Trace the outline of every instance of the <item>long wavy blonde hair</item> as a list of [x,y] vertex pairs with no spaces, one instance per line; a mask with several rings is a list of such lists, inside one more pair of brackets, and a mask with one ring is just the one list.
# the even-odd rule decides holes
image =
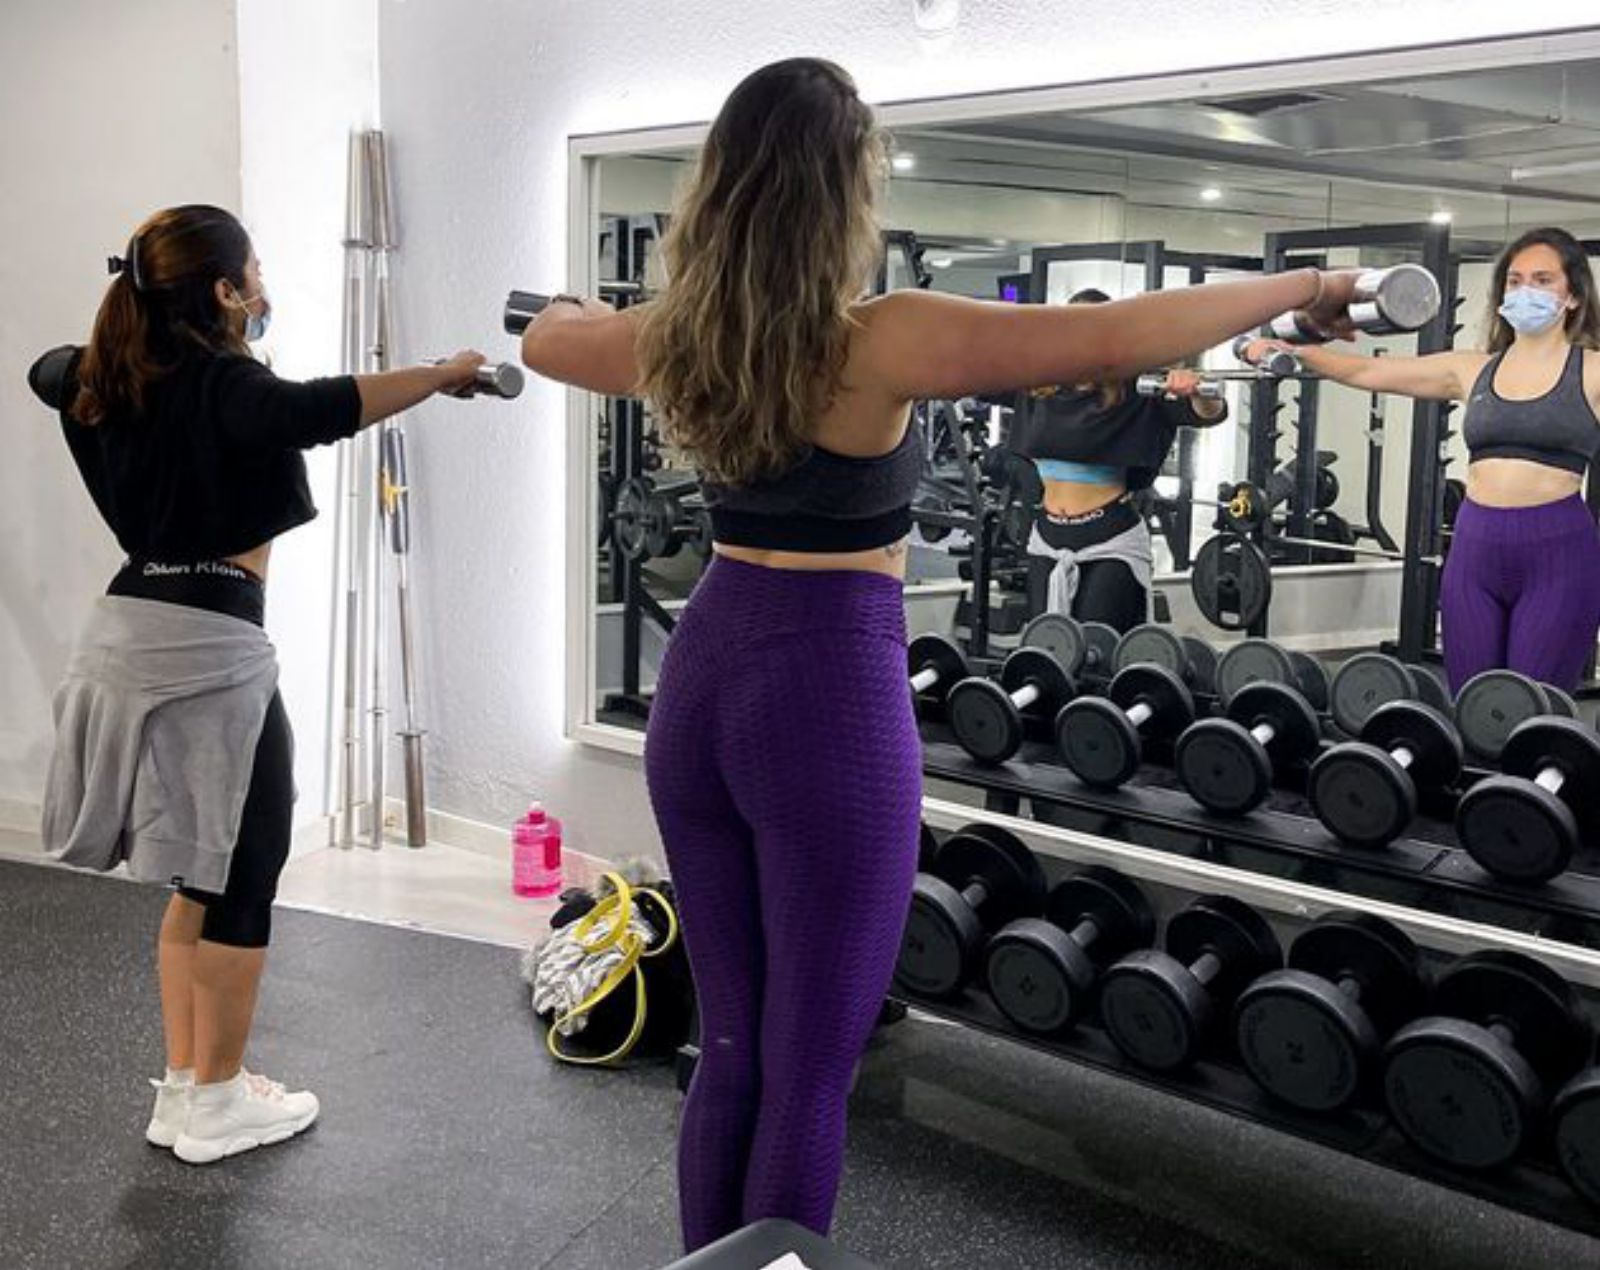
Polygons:
[[711,480],[739,486],[778,473],[804,452],[815,417],[834,400],[848,352],[852,304],[862,298],[883,252],[875,209],[886,157],[885,140],[847,73],[826,60],[794,59],[767,65],[740,82],[719,113],[661,246],[667,284],[643,310],[637,345],[642,394],[653,402],[667,436]]

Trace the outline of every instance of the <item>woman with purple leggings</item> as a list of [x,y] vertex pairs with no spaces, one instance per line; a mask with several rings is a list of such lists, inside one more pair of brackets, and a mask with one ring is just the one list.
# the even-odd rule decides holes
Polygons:
[[618,312],[594,301],[557,297],[526,330],[522,357],[534,371],[598,393],[647,396],[669,440],[698,465],[713,517],[715,554],[670,641],[648,723],[646,779],[679,898],[701,1013],[701,1057],[684,1110],[679,1151],[681,1214],[690,1251],[762,1217],[785,1217],[826,1233],[841,1173],[847,1089],[892,977],[915,870],[921,795],[920,749],[907,682],[902,584],[909,510],[923,458],[908,419],[912,401],[995,389],[1123,377],[1191,355],[1284,310],[1305,306],[1314,320],[1340,330],[1356,274],[1306,271],[1082,307],[1008,306],[913,290],[864,298],[883,251],[874,207],[886,166],[885,141],[846,73],[829,63],[801,58],[764,67],[739,84],[716,119],[663,246],[668,285],[653,301]]
[[1600,531],[1581,495],[1584,476],[1600,445],[1600,308],[1588,259],[1580,244],[1562,229],[1546,228],[1527,232],[1507,247],[1494,266],[1488,351],[1450,351],[1417,358],[1361,358],[1318,347],[1295,348],[1307,368],[1340,384],[1418,398],[1466,401],[1463,435],[1469,454],[1465,500],[1455,523],[1440,595],[1443,653],[1452,692],[1482,670],[1504,667],[1568,690],[1576,686],[1600,630]]

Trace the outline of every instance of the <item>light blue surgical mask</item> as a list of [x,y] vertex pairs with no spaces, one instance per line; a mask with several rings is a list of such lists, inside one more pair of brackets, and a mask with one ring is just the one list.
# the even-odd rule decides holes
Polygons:
[[[264,290],[247,299],[239,297],[236,290],[233,306],[242,309],[247,317],[244,335],[246,342],[253,343],[263,339],[270,325],[272,311],[270,302]],[[261,311],[257,313],[252,311],[250,307],[258,299],[261,303]]]
[[1560,319],[1564,309],[1563,301],[1548,291],[1526,286],[1508,291],[1497,311],[1516,332],[1524,334],[1539,334],[1549,329]]

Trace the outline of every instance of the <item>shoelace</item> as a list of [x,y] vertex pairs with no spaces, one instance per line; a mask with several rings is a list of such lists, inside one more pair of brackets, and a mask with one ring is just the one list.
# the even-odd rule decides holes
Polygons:
[[264,1076],[241,1069],[245,1084],[252,1096],[271,1101],[282,1101],[287,1091],[283,1085]]

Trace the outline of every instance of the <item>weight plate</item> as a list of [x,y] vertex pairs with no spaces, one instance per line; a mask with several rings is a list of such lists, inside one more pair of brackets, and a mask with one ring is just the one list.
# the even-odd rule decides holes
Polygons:
[[714,532],[710,511],[703,507],[697,507],[690,512],[691,530],[688,541],[693,552],[702,560],[708,559],[712,554],[714,545]]
[[1289,655],[1294,667],[1295,683],[1308,703],[1317,713],[1326,713],[1329,707],[1330,678],[1326,667],[1318,660],[1303,652],[1291,651]]
[[1448,689],[1436,673],[1423,666],[1412,665],[1411,669],[1418,686],[1418,700],[1448,717],[1453,713],[1453,705]]
[[1133,665],[1142,664],[1159,665],[1184,677],[1189,658],[1184,643],[1166,627],[1149,623],[1134,628],[1121,637],[1114,652],[1113,662],[1115,670],[1119,672]]
[[597,504],[598,546],[603,549],[610,541],[613,525],[614,504],[617,484],[615,477],[609,470],[601,470],[598,474]]
[[1108,624],[1097,622],[1084,622],[1081,628],[1086,644],[1086,652],[1082,670],[1093,677],[1103,680],[1109,678],[1113,671],[1116,648],[1121,638],[1121,632]]
[[1190,967],[1207,954],[1214,954],[1222,963],[1209,985],[1209,994],[1221,1001],[1231,1001],[1248,982],[1282,965],[1283,954],[1275,934],[1262,916],[1245,902],[1226,895],[1203,895],[1169,919],[1164,943],[1168,954]]
[[1335,836],[1353,845],[1371,848],[1385,847],[1403,834],[1416,814],[1416,788],[1408,773],[1385,751],[1364,742],[1348,742],[1329,749],[1312,765],[1308,781],[1308,799],[1315,815]]
[[1319,466],[1316,471],[1315,486],[1315,506],[1320,511],[1331,511],[1337,502],[1340,494],[1340,483],[1337,475],[1329,466]]
[[933,867],[933,863],[940,846],[940,842],[934,830],[924,822],[920,827],[918,855],[918,873],[930,873]]
[[637,561],[646,557],[645,534],[646,511],[651,491],[649,483],[636,476],[625,481],[617,492],[614,516],[614,536],[621,554],[630,561]]
[[1382,1042],[1368,1014],[1330,981],[1294,969],[1273,972],[1252,983],[1241,996],[1236,1015],[1236,1038],[1240,1055],[1253,1078],[1268,1092],[1295,1108],[1323,1114],[1352,1104],[1365,1086]]
[[1508,1164],[1522,1152],[1543,1093],[1537,1076],[1520,1054],[1478,1025],[1451,1018],[1428,1018],[1406,1026],[1391,1041],[1385,1051],[1383,1083],[1386,1104],[1397,1127],[1418,1149],[1456,1168],[1486,1170]]
[[1335,723],[1350,736],[1358,737],[1368,718],[1378,707],[1391,701],[1417,699],[1419,692],[1413,672],[1395,658],[1379,653],[1361,653],[1347,660],[1334,675],[1330,687],[1330,707]]
[[1072,931],[1085,919],[1094,921],[1098,933],[1086,948],[1094,962],[1104,964],[1132,950],[1153,944],[1155,936],[1155,918],[1148,899],[1138,884],[1124,875],[1104,866],[1089,866],[1056,886],[1046,899],[1046,916],[1063,930]]
[[1103,698],[1083,697],[1071,702],[1060,711],[1055,726],[1057,749],[1066,765],[1082,782],[1098,788],[1116,788],[1126,783],[1138,770],[1141,758],[1140,736],[1122,708]]
[[1217,693],[1224,707],[1240,689],[1251,683],[1264,681],[1281,684],[1294,684],[1296,680],[1294,664],[1286,651],[1269,640],[1252,638],[1234,645],[1223,652],[1218,663],[1216,675]]
[[1573,1079],[1554,1100],[1552,1111],[1556,1154],[1564,1173],[1574,1188],[1592,1203],[1600,1205],[1600,1068],[1590,1068]]
[[1011,653],[1001,667],[1000,683],[1006,692],[1014,694],[1029,686],[1038,688],[1039,696],[1020,711],[1024,718],[1053,720],[1060,707],[1077,695],[1074,682],[1058,660],[1043,648],[1022,647]]
[[1404,932],[1387,920],[1354,910],[1327,913],[1298,937],[1289,951],[1288,966],[1335,984],[1348,978],[1359,985],[1361,1006],[1381,1032],[1388,1034],[1417,1015],[1424,1005],[1425,989],[1417,947]]
[[1130,666],[1118,673],[1109,686],[1108,699],[1122,709],[1131,713],[1137,706],[1143,706],[1151,712],[1147,719],[1135,727],[1142,736],[1172,737],[1193,722],[1195,713],[1193,698],[1178,674],[1162,666],[1147,663]]
[[1228,708],[1229,718],[1251,731],[1261,725],[1271,726],[1274,734],[1266,745],[1273,762],[1288,765],[1303,763],[1315,754],[1321,739],[1320,725],[1316,713],[1293,686],[1271,681],[1256,681],[1241,688],[1234,696]]
[[1577,714],[1576,702],[1567,692],[1552,685],[1544,684],[1543,688],[1551,703],[1551,713],[1566,718],[1576,718]]
[[1182,636],[1181,642],[1188,657],[1188,670],[1185,677],[1188,684],[1195,693],[1214,697],[1216,690],[1217,654],[1210,645],[1194,636]]
[[919,694],[937,700],[946,696],[954,685],[968,675],[967,660],[954,642],[942,635],[930,632],[919,635],[911,640],[907,648],[908,678],[915,680],[919,675],[930,671],[937,675],[936,681],[919,689]]
[[996,764],[1013,757],[1023,742],[1023,724],[1021,716],[1004,689],[991,680],[970,677],[954,686],[946,701],[949,721],[957,741],[970,756],[980,762]]
[[1511,670],[1491,669],[1476,675],[1462,687],[1455,705],[1455,716],[1463,742],[1474,757],[1489,763],[1497,763],[1512,731],[1522,723],[1551,712],[1550,698],[1544,686],[1529,678]]
[[1253,542],[1233,534],[1218,534],[1205,543],[1194,560],[1191,572],[1191,590],[1202,613],[1213,625],[1226,630],[1245,630],[1264,618],[1271,600],[1271,573],[1268,558]]
[[1038,648],[1050,653],[1069,674],[1077,674],[1083,666],[1087,648],[1087,638],[1082,626],[1070,616],[1057,613],[1042,613],[1027,623],[1020,634],[1020,646]]
[[1271,792],[1273,772],[1270,758],[1262,747],[1241,725],[1225,719],[1207,719],[1194,724],[1181,735],[1175,748],[1174,767],[1181,784],[1199,804],[1220,815],[1242,815],[1259,807]]
[[1554,1087],[1575,1073],[1590,1058],[1594,1039],[1575,990],[1564,978],[1543,962],[1525,954],[1495,949],[1472,954],[1454,962],[1437,983],[1431,1008],[1436,1013],[1489,1026],[1503,1024],[1514,1030],[1516,1048],[1537,1073]]
[[681,518],[681,507],[677,496],[657,490],[653,492],[646,502],[642,518],[644,552],[650,558],[670,558],[678,553],[682,543],[682,537],[674,532]]
[[1580,829],[1571,808],[1547,790],[1524,778],[1496,775],[1476,783],[1462,795],[1457,808],[1456,830],[1459,843],[1484,870],[1502,880],[1525,883],[1541,883],[1557,876],[1568,867],[1580,842]]
[[984,927],[993,931],[1018,918],[1039,915],[1045,898],[1046,882],[1038,857],[1018,837],[997,826],[980,823],[964,827],[947,838],[934,861],[934,873],[958,890],[980,882],[987,894],[976,906]]

